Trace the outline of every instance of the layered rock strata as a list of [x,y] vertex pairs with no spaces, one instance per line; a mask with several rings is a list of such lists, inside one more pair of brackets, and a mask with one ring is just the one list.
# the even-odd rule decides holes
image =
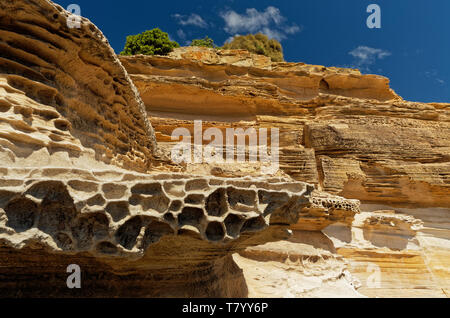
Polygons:
[[97,161],[114,164],[131,170],[147,171],[151,166],[151,159],[156,146],[153,130],[145,114],[145,109],[138,92],[101,31],[87,19],[82,18],[79,27],[69,28],[72,16],[59,6],[45,0],[35,0],[29,1],[19,0],[17,1],[1,1],[0,6],[0,124],[2,128],[0,138],[3,153],[10,157],[26,157],[38,150],[43,150],[51,155],[57,152],[66,154],[70,157],[91,156]]
[[[151,56],[117,57],[102,34],[92,23],[83,18],[79,28],[70,28],[67,20],[74,17],[48,0],[8,1],[0,2],[0,296],[81,297],[91,296],[140,297],[210,297],[423,296],[444,297],[449,294],[450,224],[450,104],[438,103],[426,104],[405,101],[389,88],[389,79],[376,75],[363,75],[357,70],[292,63],[272,63],[268,58],[239,50],[226,51],[200,48],[178,48],[167,57]],[[274,176],[261,176],[259,163],[220,165],[195,164],[177,165],[170,161],[173,128],[183,127],[193,132],[195,119],[203,119],[203,128],[280,128],[280,171]],[[82,289],[67,289],[67,265],[78,264],[82,271]]]
[[450,104],[406,102],[389,88],[389,79],[376,75],[363,75],[357,70],[309,65],[302,63],[273,63],[268,59],[240,51],[197,48],[179,48],[168,57],[150,56],[119,57],[139,90],[154,125],[157,138],[162,148],[170,148],[173,143],[170,136],[174,126],[183,127],[193,131],[193,119],[202,119],[204,129],[211,127],[222,129],[239,127],[280,128],[280,168],[296,180],[317,184],[324,191],[369,203],[381,203],[401,207],[421,206],[450,207]]
[[[79,28],[69,28],[67,23],[71,16],[60,7],[46,0],[4,1],[0,4],[0,33],[1,37],[0,78],[0,297],[106,297],[164,297],[173,296],[200,297],[248,297],[247,285],[241,270],[233,260],[232,254],[254,245],[283,239],[289,236],[288,226],[310,216],[308,207],[329,201],[314,199],[314,185],[280,177],[220,178],[193,174],[157,173],[137,173],[157,168],[156,145],[154,133],[137,90],[100,31],[86,19],[81,19]],[[66,283],[68,275],[67,269],[70,264],[80,266],[82,277],[82,289],[70,289]],[[160,169],[173,170],[174,165],[159,158]],[[346,199],[341,198],[331,204],[347,207]]]
[[[355,296],[354,288],[339,278],[347,269],[360,280],[361,286],[357,291],[370,297],[405,296],[410,297],[421,296],[444,297],[448,295],[450,246],[450,104],[409,102],[404,100],[389,88],[389,79],[375,75],[363,75],[357,70],[309,65],[302,63],[273,63],[268,59],[241,51],[229,51],[194,48],[179,48],[167,57],[134,56],[120,58],[141,93],[161,149],[167,154],[177,139],[171,140],[173,126],[187,128],[193,135],[195,119],[203,119],[203,130],[212,127],[221,129],[224,135],[227,128],[278,128],[280,132],[280,171],[296,180],[312,183],[323,191],[361,201],[362,214],[356,214],[352,208],[342,211],[337,207],[315,209],[312,201],[307,218],[300,218],[298,223],[292,226],[293,236],[290,240],[253,248],[234,257],[244,270],[252,296],[268,296],[284,287],[285,292],[279,295],[296,297],[326,295],[332,290],[345,296]],[[288,259],[323,259],[324,249],[332,254],[332,263],[342,265],[342,270],[330,280],[325,269],[309,275],[309,265],[302,261],[291,263]],[[187,172],[203,169],[206,173],[228,176],[258,173],[256,169],[246,166],[199,167],[186,165]],[[413,219],[423,223],[422,229],[412,226]],[[275,271],[278,278],[271,280],[269,273]],[[302,283],[288,285],[294,278]]]

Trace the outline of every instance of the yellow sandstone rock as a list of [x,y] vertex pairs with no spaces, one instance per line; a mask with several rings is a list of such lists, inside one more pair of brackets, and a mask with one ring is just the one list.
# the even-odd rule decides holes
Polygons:
[[[28,296],[205,297],[331,297],[449,296],[450,286],[450,104],[406,102],[389,87],[389,80],[382,76],[361,74],[358,70],[294,63],[272,63],[268,58],[240,50],[218,50],[203,48],[179,48],[167,56],[116,56],[101,32],[84,17],[79,28],[68,28],[69,13],[48,0],[0,1],[0,208],[0,296]],[[280,170],[272,175],[261,175],[261,163],[205,164],[176,164],[170,160],[173,129],[182,128],[194,132],[194,120],[202,120],[205,128],[278,128],[280,133]],[[85,273],[84,289],[72,292],[66,286],[68,264],[78,264]]]

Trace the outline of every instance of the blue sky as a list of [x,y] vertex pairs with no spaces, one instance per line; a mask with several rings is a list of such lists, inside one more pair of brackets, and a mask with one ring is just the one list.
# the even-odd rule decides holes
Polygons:
[[[168,33],[172,39],[184,45],[193,39],[208,36],[214,39],[217,45],[221,45],[234,34],[246,34],[261,31],[280,40],[283,46],[286,61],[332,66],[358,67],[365,73],[385,75],[391,79],[391,87],[406,100],[426,102],[450,102],[450,0],[369,0],[294,0],[278,1],[256,0],[225,0],[221,1],[197,0],[144,1],[140,0],[114,1],[94,0],[56,0],[55,2],[66,8],[73,3],[80,5],[82,16],[87,17],[101,29],[117,53],[123,49],[127,35],[134,34],[157,27]],[[381,7],[381,29],[369,29],[366,24],[367,17],[371,14],[366,12],[367,6],[374,3]]]

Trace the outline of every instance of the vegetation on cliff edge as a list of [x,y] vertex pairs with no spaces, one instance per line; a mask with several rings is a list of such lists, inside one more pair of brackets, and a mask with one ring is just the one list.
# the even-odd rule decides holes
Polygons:
[[250,34],[243,36],[238,35],[233,38],[230,43],[225,43],[222,49],[244,49],[250,52],[257,54],[261,54],[271,58],[272,62],[280,62],[284,61],[283,51],[282,46],[278,41],[274,39],[270,39],[265,35],[261,33],[255,34]]
[[120,54],[123,55],[134,55],[138,54],[151,55],[166,55],[171,52],[176,48],[180,46],[177,42],[170,40],[168,34],[162,31],[158,28],[154,28],[156,29],[148,30],[140,34],[127,36],[126,43],[124,49]]
[[190,46],[205,47],[210,48],[214,48],[216,47],[213,40],[207,36],[204,37],[206,38],[200,39],[195,39],[191,42]]

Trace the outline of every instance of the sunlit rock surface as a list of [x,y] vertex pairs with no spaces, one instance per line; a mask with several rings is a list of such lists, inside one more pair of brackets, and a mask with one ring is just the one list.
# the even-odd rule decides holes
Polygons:
[[[302,63],[272,63],[268,58],[239,50],[224,51],[200,48],[178,48],[167,57],[145,56],[117,57],[100,31],[84,18],[79,29],[67,27],[68,12],[46,0],[0,2],[0,296],[38,297],[171,297],[351,297],[422,296],[445,297],[449,294],[450,226],[450,104],[406,102],[389,87],[389,79],[376,75],[363,75],[357,70],[309,65]],[[261,163],[203,164],[174,164],[170,159],[173,128],[184,127],[193,133],[195,119],[203,119],[203,128],[280,128],[280,170],[273,175],[261,174]],[[79,264],[83,273],[83,289],[70,291],[66,285],[68,264]]]
[[[268,296],[274,295],[292,297],[329,295],[354,297],[356,293],[372,297],[444,297],[449,294],[450,234],[450,104],[406,102],[389,88],[389,79],[376,75],[363,75],[357,70],[309,65],[302,63],[273,63],[268,59],[241,51],[228,51],[197,48],[179,48],[167,57],[134,56],[120,58],[141,93],[162,152],[168,153],[176,140],[171,139],[172,126],[183,127],[194,133],[193,119],[203,119],[203,130],[213,126],[225,132],[227,128],[280,128],[280,171],[296,180],[312,183],[323,193],[317,192],[316,199],[328,197],[327,204],[315,209],[314,203],[303,211],[298,223],[291,227],[297,240],[270,244],[270,248],[265,245],[234,257],[244,269],[251,296]],[[333,261],[342,265],[342,273],[347,269],[355,277],[347,279],[331,279],[333,286],[328,284],[327,269],[309,276],[302,274],[309,265],[288,261],[287,254],[295,259],[316,249],[316,259],[322,259],[324,245],[334,257]],[[188,165],[183,169],[226,176],[252,174],[258,170],[247,166],[231,167],[203,167]],[[361,200],[361,215],[349,200],[344,210],[334,204],[331,194]],[[347,285],[356,277],[361,284]],[[277,279],[270,280],[270,273],[275,271]],[[288,254],[285,244],[290,244]]]
[[[314,186],[282,176],[217,177],[199,173],[174,173],[170,171],[184,169],[172,163],[157,148],[155,134],[137,90],[101,32],[86,19],[81,19],[81,28],[72,29],[67,27],[68,12],[46,0],[29,1],[3,1],[0,5],[1,56],[0,65],[0,297],[105,297],[243,297],[248,296],[248,288],[243,272],[231,257],[233,253],[241,252],[247,247],[285,239],[291,236],[288,227],[308,215],[308,207],[322,204],[315,201]],[[66,284],[69,264],[79,265],[83,276],[82,289],[69,289]],[[339,198],[341,206],[346,206],[347,199]]]

